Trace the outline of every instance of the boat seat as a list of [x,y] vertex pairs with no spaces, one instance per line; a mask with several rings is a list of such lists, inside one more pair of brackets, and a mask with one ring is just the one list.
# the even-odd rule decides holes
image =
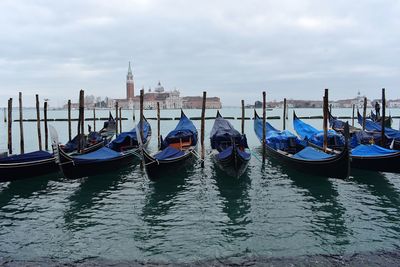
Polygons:
[[188,141],[182,141],[182,139],[179,140],[179,142],[169,144],[171,145],[168,145],[179,150],[184,150],[190,147],[192,143],[192,139],[190,137]]

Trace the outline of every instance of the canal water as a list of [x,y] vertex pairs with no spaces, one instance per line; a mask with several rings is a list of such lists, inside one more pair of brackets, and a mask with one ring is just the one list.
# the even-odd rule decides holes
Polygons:
[[[83,263],[87,262],[112,263],[116,262],[213,264],[257,262],[298,263],[298,259],[307,264],[351,262],[353,258],[362,257],[356,263],[362,263],[371,259],[377,264],[398,263],[400,240],[400,175],[396,174],[361,171],[353,172],[349,179],[343,180],[310,176],[282,167],[278,162],[267,159],[265,166],[261,162],[261,148],[253,130],[253,121],[246,120],[245,129],[253,155],[247,172],[239,179],[227,177],[216,169],[210,158],[209,134],[214,120],[206,120],[206,158],[204,170],[198,164],[161,181],[148,181],[137,160],[129,168],[101,175],[74,180],[65,179],[60,174],[0,184],[0,263],[13,262],[17,264],[48,262]],[[36,122],[25,122],[24,126],[26,151],[37,150]],[[67,141],[67,122],[50,122],[58,131],[61,141]],[[13,145],[15,154],[19,152],[19,124],[13,123]],[[297,116],[322,115],[321,109],[297,109]],[[176,125],[177,121],[161,121],[161,132],[164,136]],[[122,115],[130,119],[123,122],[123,130],[133,128],[132,111],[126,110]],[[6,123],[0,123],[0,148],[6,148]],[[221,110],[223,116],[240,117],[240,108],[226,108]],[[66,111],[49,111],[48,118],[66,118]],[[154,152],[156,145],[156,121],[150,120],[154,134],[150,147]],[[179,110],[163,111],[161,117],[179,117]],[[335,115],[351,115],[351,109],[333,109]],[[35,110],[24,110],[25,118],[35,118]],[[282,110],[276,109],[267,112],[267,116],[282,115]],[[305,120],[320,129],[323,120]],[[186,110],[188,116],[200,116],[200,110]],[[282,120],[270,120],[278,129],[282,127]],[[97,116],[107,117],[108,111],[99,109]],[[155,111],[145,111],[146,117],[155,117]],[[240,130],[240,120],[232,120],[234,126]],[[207,110],[207,116],[214,116],[217,110]],[[291,109],[287,128],[292,129]],[[400,115],[400,110],[391,110],[391,115]],[[252,116],[253,111],[248,109],[245,116]],[[398,129],[399,123],[397,118],[393,127]],[[200,121],[194,121],[199,129]],[[101,127],[97,120],[97,130]],[[18,116],[16,109],[13,117]]]

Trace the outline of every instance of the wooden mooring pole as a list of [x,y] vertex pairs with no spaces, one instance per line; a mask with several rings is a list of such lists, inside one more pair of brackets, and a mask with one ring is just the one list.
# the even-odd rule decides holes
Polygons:
[[118,125],[119,125],[118,122],[118,101],[116,101],[115,104],[115,112],[116,128],[116,136],[117,136],[119,132]]
[[160,106],[158,101],[157,104],[157,136],[158,144],[158,148],[159,150],[161,146],[160,133]]
[[264,91],[262,92],[263,98],[262,109],[262,119],[263,123],[262,128],[263,133],[262,134],[262,149],[263,163],[265,162],[266,152],[266,116],[266,92]]
[[48,104],[46,100],[44,103],[44,123],[45,139],[45,149],[47,152],[48,148],[48,127],[47,114]]
[[42,150],[42,144],[41,133],[40,116],[40,109],[39,96],[40,95],[36,94],[36,107],[37,123],[37,128],[38,138],[38,142],[39,150]]
[[352,107],[352,127],[354,127],[354,123],[355,109],[355,104],[353,104]]
[[96,132],[96,110],[94,106],[93,109],[93,131]]
[[7,120],[7,112],[6,108],[3,109],[4,117],[4,121],[6,124]]
[[71,122],[71,100],[68,100],[68,133],[69,141],[73,140],[72,139],[72,135]]
[[23,154],[24,154],[24,139],[23,122],[23,107],[22,96],[22,92],[19,92],[19,115],[20,137],[20,153]]
[[78,144],[78,152],[79,152],[84,149],[84,107],[84,91],[82,90],[80,90],[79,95],[79,116],[78,123],[78,139],[79,137]]
[[121,134],[123,132],[122,127],[122,107],[119,107],[119,120],[120,118],[119,123],[119,127]]
[[327,141],[328,135],[327,136],[328,127],[328,123],[327,119],[328,111],[328,89],[325,89],[325,92],[323,100],[323,128],[324,134],[323,147],[324,151],[326,151],[328,146],[328,139]]
[[363,130],[365,130],[366,118],[367,101],[367,99],[368,98],[364,97],[363,113],[362,129]]
[[245,118],[245,109],[244,100],[241,100],[241,106],[242,110],[241,119],[241,133],[244,134]]
[[382,108],[381,125],[381,146],[384,147],[385,147],[385,115],[386,103],[385,92],[385,88],[382,88]]
[[8,152],[11,156],[12,152],[12,98],[9,98],[8,103]]
[[286,130],[286,98],[284,98],[283,105],[283,130]]
[[143,129],[143,122],[144,124],[143,119],[144,117],[143,112],[144,106],[143,108],[144,102],[144,89],[141,89],[140,92],[140,122],[139,120],[140,124],[140,135],[143,141],[144,134]]
[[201,167],[205,168],[204,167],[205,151],[204,142],[204,138],[205,122],[205,118],[206,100],[206,91],[203,91],[202,109],[201,116]]

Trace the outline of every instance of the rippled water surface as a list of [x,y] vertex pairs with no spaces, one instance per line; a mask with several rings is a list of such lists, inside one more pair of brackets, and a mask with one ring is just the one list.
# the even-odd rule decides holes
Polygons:
[[[0,257],[27,260],[47,258],[63,261],[71,261],[92,258],[123,260],[174,262],[192,262],[224,258],[264,257],[292,257],[317,254],[340,255],[380,251],[398,251],[400,243],[400,175],[384,173],[356,171],[348,180],[331,179],[305,175],[283,167],[277,161],[267,160],[264,166],[260,163],[261,150],[252,128],[252,121],[246,121],[246,131],[253,154],[248,170],[239,180],[227,177],[217,169],[210,160],[208,134],[206,139],[207,155],[204,170],[198,164],[167,179],[154,182],[148,180],[138,161],[128,168],[107,174],[74,180],[68,180],[57,174],[26,180],[0,184]],[[25,137],[28,151],[37,148],[36,123],[25,123]],[[60,140],[67,140],[66,122],[52,123],[59,130]],[[162,121],[162,134],[166,134],[175,125],[177,121]],[[14,151],[19,152],[18,124],[14,122]],[[239,117],[240,109],[223,109],[222,115]],[[317,109],[297,111],[298,115],[319,115],[321,111]],[[1,124],[0,145],[6,147],[5,125]],[[65,117],[65,111],[51,111],[49,117]],[[178,116],[179,111],[162,111],[162,116]],[[133,121],[123,121],[125,131],[133,126]],[[186,112],[190,116],[199,116],[200,110],[191,110]],[[321,127],[321,120],[309,120],[314,126]],[[33,111],[27,109],[25,117],[34,117]],[[350,115],[350,110],[337,110],[342,115]],[[210,131],[213,121],[208,120],[206,133]],[[279,115],[282,110],[274,110],[268,115]],[[240,130],[240,121],[234,119],[233,124]],[[271,121],[275,126],[280,127],[282,121]],[[124,111],[125,117],[132,117],[131,111]],[[154,116],[154,111],[145,111],[148,117]],[[156,121],[151,121],[154,134],[156,130]],[[155,137],[150,147],[154,150],[156,143]],[[211,117],[216,111],[207,111]],[[105,110],[96,113],[106,115]],[[393,126],[398,128],[398,120]]]

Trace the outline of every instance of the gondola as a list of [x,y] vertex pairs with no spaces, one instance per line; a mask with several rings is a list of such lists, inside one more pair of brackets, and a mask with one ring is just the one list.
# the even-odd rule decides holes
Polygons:
[[[381,131],[365,131],[359,128],[354,127],[350,127],[350,139],[349,143],[352,148],[354,148],[360,144],[368,145],[369,144],[381,144],[381,138],[382,136]],[[329,112],[329,122],[332,129],[339,133],[343,133],[345,122],[336,118],[331,114]],[[400,140],[395,140],[391,138],[385,134],[385,141],[384,148],[389,148],[397,150],[400,150]]]
[[[323,145],[324,139],[324,131],[318,130],[310,125],[305,123],[297,117],[295,112],[293,112],[293,122],[294,128],[297,133],[302,139],[320,147],[324,146]],[[327,130],[327,139],[328,147],[333,149],[342,150],[345,144],[344,136],[338,133],[333,130]]]
[[[351,163],[351,167],[354,168],[375,171],[389,172],[400,173],[400,151],[386,148],[380,146],[375,144],[375,139],[380,141],[380,137],[374,136],[378,133],[369,134],[364,131],[360,131],[353,135],[349,144],[352,148],[350,151]],[[295,124],[295,130],[300,136],[302,128],[297,128]],[[365,140],[369,138],[373,138],[369,142]],[[339,125],[339,122],[336,122],[336,125]],[[304,121],[300,123],[305,124]],[[299,119],[296,120],[300,121]]]
[[22,179],[53,173],[58,171],[58,166],[55,161],[53,154],[46,151],[36,151],[32,152],[18,155],[12,155],[4,158],[0,158],[0,182],[17,180]]
[[161,139],[161,147],[159,151],[152,155],[144,148],[142,150],[145,170],[149,179],[155,180],[174,173],[178,170],[184,167],[193,160],[193,158],[196,152],[198,137],[198,133],[196,128],[191,120],[187,117],[181,109],[181,116],[176,128],[167,135],[164,140]]
[[[382,118],[378,116],[371,110],[370,117],[370,119],[374,122],[381,124],[381,120]],[[392,117],[391,116],[390,114],[389,117],[385,117],[385,121],[384,123],[385,127],[390,128],[391,128],[393,121]]]
[[[275,158],[284,164],[300,171],[311,174],[321,176],[339,178],[348,178],[350,169],[349,154],[347,146],[338,154],[333,153],[329,154],[308,145],[308,143],[301,140],[291,132],[286,130],[282,131],[277,130],[266,121],[266,153]],[[257,136],[262,143],[263,136],[262,132],[263,128],[263,123],[255,111],[254,125],[254,129]]]
[[245,172],[251,157],[251,155],[248,150],[247,138],[244,134],[240,134],[233,126],[230,122],[223,118],[218,110],[216,117],[210,136],[211,146],[213,150],[213,157],[214,161],[218,167],[229,175],[235,177],[240,177]]
[[[328,111],[328,118],[330,127],[335,131],[344,135],[344,130],[346,123],[343,121],[339,120],[336,118]],[[350,137],[357,133],[357,132],[361,131],[361,129],[353,126],[351,125],[349,125],[349,131]]]
[[[382,127],[380,123],[375,122],[371,121],[373,120],[365,119],[365,129],[369,131],[375,131],[380,132],[382,131]],[[385,127],[384,129],[385,135],[392,139],[400,141],[400,131],[398,130],[393,129]],[[357,113],[358,123],[361,125],[363,125],[363,117],[358,111]]]
[[[54,173],[59,170],[54,154],[47,151],[43,151],[39,150],[23,154],[9,156],[4,158],[0,158],[0,182],[5,181],[10,181],[34,177]],[[100,132],[91,132],[86,140],[88,140],[87,144],[84,149],[80,151],[80,154],[88,153],[96,150],[104,146],[112,137],[115,133],[115,121],[110,113],[109,120],[104,123],[104,126]],[[69,142],[69,148],[66,153],[72,154],[77,153],[76,147],[79,139],[76,137],[73,142]],[[75,149],[72,148],[76,145]]]
[[[123,167],[130,165],[139,154],[139,141],[137,137],[137,128],[135,128],[130,131],[119,134],[116,139],[111,142],[107,145],[93,152],[81,155],[69,155],[57,146],[57,151],[56,156],[61,170],[66,178],[75,178],[84,177],[116,170]],[[142,139],[143,146],[147,146],[151,137],[151,128],[149,123],[144,118],[143,125],[143,131],[144,135]]]
[[[104,146],[108,144],[112,139],[115,134],[116,130],[116,123],[111,113],[110,112],[108,121],[105,121],[103,127],[100,131],[96,132],[97,131],[91,131],[89,126],[89,135],[82,135],[82,134],[75,136],[72,140],[68,141],[65,145],[61,145],[60,148],[65,152],[71,155],[78,154],[86,154],[95,151]],[[78,144],[81,139],[82,144],[83,148],[78,151]]]

